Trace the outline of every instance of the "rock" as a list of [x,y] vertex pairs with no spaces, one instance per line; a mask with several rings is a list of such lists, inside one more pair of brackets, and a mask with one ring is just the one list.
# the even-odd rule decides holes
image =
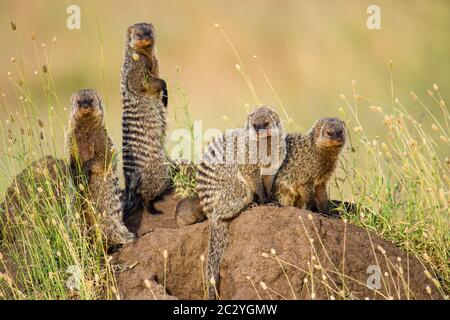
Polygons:
[[[431,281],[424,275],[424,268],[419,261],[395,246],[363,228],[347,223],[340,219],[333,219],[295,208],[281,208],[266,206],[259,206],[246,211],[231,223],[228,248],[222,261],[220,291],[221,299],[295,299],[343,299],[377,299],[400,298],[431,299],[425,287],[430,285],[432,299],[439,298]],[[155,273],[160,280],[166,277],[168,293],[182,299],[203,299],[205,295],[204,271],[207,263],[201,260],[202,255],[206,257],[206,251],[209,227],[207,221],[178,229],[172,215],[177,199],[169,195],[155,205],[165,214],[154,216],[143,213],[132,221],[135,229],[140,236],[135,242],[127,245],[115,255],[115,262],[126,268],[118,274],[119,291],[123,299],[154,299],[143,282]],[[381,288],[375,291],[367,287],[366,283],[378,284]],[[165,262],[164,249],[169,253]],[[140,221],[140,226],[135,222]]]

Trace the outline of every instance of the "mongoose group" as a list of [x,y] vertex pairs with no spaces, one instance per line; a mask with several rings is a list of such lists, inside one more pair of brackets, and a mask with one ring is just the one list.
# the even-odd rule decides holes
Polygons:
[[[329,216],[327,185],[335,170],[346,141],[345,123],[337,118],[319,119],[307,133],[285,133],[279,116],[271,107],[259,106],[247,118],[244,127],[229,130],[211,141],[206,148],[200,163],[196,167],[197,196],[181,200],[176,209],[176,217],[179,227],[208,219],[210,228],[207,258],[208,299],[217,299],[220,294],[220,264],[226,249],[230,222],[248,208],[260,204],[265,204],[305,208]],[[159,77],[159,62],[156,50],[154,27],[149,23],[138,23],[129,27],[126,33],[125,50],[121,74],[122,127],[123,143],[122,147],[125,188],[121,191],[117,169],[117,160],[120,150],[115,147],[106,129],[104,118],[105,109],[99,94],[94,89],[84,89],[73,94],[69,127],[66,137],[66,150],[69,163],[68,167],[74,189],[86,199],[83,209],[87,221],[92,224],[99,222],[108,246],[122,245],[134,240],[135,235],[126,228],[123,220],[144,208],[151,213],[157,213],[152,203],[171,187],[170,168],[172,161],[166,154],[165,146],[168,93],[166,82]],[[90,212],[93,207],[96,215]]]

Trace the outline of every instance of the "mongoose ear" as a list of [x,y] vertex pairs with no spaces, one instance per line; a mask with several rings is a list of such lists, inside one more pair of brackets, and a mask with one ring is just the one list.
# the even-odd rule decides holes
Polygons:
[[343,120],[341,120],[341,124],[345,127],[343,128],[346,128],[346,122]]
[[256,110],[252,112],[247,115],[246,123],[245,128],[248,129],[250,128],[250,123],[253,116]]
[[163,90],[162,97],[162,102],[165,108],[166,107],[167,109],[168,101],[168,92],[166,86]]
[[319,137],[320,133],[321,130],[325,121],[323,120],[325,119],[320,119],[318,120],[317,120],[314,126],[314,135],[317,137]]
[[167,107],[168,103],[168,91],[166,82],[162,79],[159,79],[161,82],[162,101],[164,107]]
[[71,105],[72,107],[74,103],[77,96],[77,93],[73,93],[71,96],[70,101],[71,101]]

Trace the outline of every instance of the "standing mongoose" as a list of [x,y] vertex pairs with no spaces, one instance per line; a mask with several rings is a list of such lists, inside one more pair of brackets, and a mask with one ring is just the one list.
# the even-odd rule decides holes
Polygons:
[[166,112],[168,100],[167,89],[165,81],[159,78],[159,64],[156,52],[154,27],[149,23],[139,23],[131,26],[127,30],[124,59],[121,78],[121,92],[123,109],[122,122],[123,144],[123,164],[125,179],[124,213],[126,217],[138,209],[143,204],[153,214],[152,201],[159,196],[168,188],[170,183],[169,170],[169,162],[164,149],[164,143],[166,131]]
[[326,215],[330,213],[328,197],[326,188],[328,182],[336,168],[339,157],[346,141],[345,122],[335,118],[325,118],[317,121],[308,133],[304,134],[288,134],[286,137],[286,146],[287,152],[285,161],[277,173],[274,188],[274,198],[281,206],[293,206],[301,208],[305,207],[313,211],[318,211]]
[[210,222],[210,233],[208,251],[207,277],[213,285],[208,286],[208,299],[216,299],[219,287],[219,272],[221,260],[226,248],[228,231],[230,221],[253,204],[256,195],[260,203],[266,202],[271,193],[273,177],[283,161],[285,154],[284,134],[278,114],[268,107],[262,107],[249,114],[245,128],[232,130],[213,140],[206,149],[202,161],[197,168],[197,190],[201,205]]
[[[85,89],[74,93],[72,97],[72,108],[68,132],[66,138],[66,151],[69,157],[71,174],[76,188],[91,201],[96,212],[102,216],[100,226],[105,235],[108,246],[121,245],[129,242],[134,239],[134,235],[129,231],[123,223],[121,193],[117,173],[117,150],[107,132],[104,122],[104,110],[102,100],[96,91],[91,89]],[[95,223],[88,213],[86,219],[90,223]],[[82,185],[87,184],[87,191]]]

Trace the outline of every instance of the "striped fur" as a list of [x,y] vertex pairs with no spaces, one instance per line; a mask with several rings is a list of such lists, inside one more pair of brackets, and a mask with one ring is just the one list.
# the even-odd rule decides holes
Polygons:
[[293,206],[301,208],[306,208],[326,215],[330,214],[328,199],[327,188],[328,183],[335,171],[339,160],[339,157],[345,146],[346,137],[345,130],[345,123],[337,118],[325,118],[317,121],[308,133],[304,134],[288,134],[286,138],[287,148],[288,152],[285,161],[279,170],[276,177],[274,187],[274,196],[276,201],[283,206]]
[[[252,158],[248,148],[250,131],[253,121],[260,121],[253,118],[254,114],[263,118],[264,122],[269,121],[273,127],[281,131],[277,142],[279,159],[274,162],[277,170],[284,158],[285,152],[284,137],[278,115],[273,111],[265,107],[258,109],[250,115],[245,129],[236,129],[213,140],[206,149],[202,160],[197,169],[197,190],[201,205],[210,222],[210,232],[208,250],[207,280],[214,279],[215,287],[209,284],[208,291],[208,298],[213,299],[217,298],[216,294],[219,290],[220,283],[219,274],[221,260],[226,248],[228,229],[230,221],[253,204],[256,194],[262,204],[266,199],[260,196],[260,191],[257,186],[263,187],[263,178],[261,174],[263,166],[259,161],[255,163],[249,162]],[[234,156],[234,162],[226,161]],[[245,162],[235,162],[239,159]]]
[[[102,217],[100,225],[105,235],[108,246],[113,246],[127,243],[134,239],[134,235],[128,231],[123,222],[121,194],[117,172],[117,163],[116,158],[117,150],[109,136],[103,121],[103,108],[101,98],[94,90],[81,90],[73,95],[72,102],[73,103],[69,129],[66,139],[66,151],[70,160],[71,173],[75,188],[78,188],[80,193],[84,193],[93,205],[96,211]],[[89,112],[81,113],[78,104],[79,100],[88,101],[93,101],[93,106]],[[80,182],[87,182],[88,190],[83,190],[80,186]],[[95,219],[87,213],[87,221],[93,225]]]

